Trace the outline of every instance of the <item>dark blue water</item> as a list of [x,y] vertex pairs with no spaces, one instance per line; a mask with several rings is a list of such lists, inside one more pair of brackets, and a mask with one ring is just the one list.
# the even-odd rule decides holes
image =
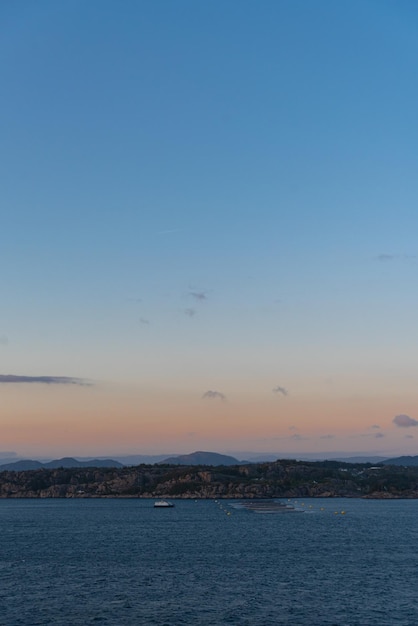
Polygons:
[[177,501],[175,509],[154,509],[152,500],[102,500],[0,500],[0,622],[1,626],[36,625],[71,626],[97,624],[120,626],[143,625],[224,625],[273,626],[277,625],[418,626],[418,501],[304,500],[305,513],[265,514],[235,510],[222,501],[222,507],[213,501]]

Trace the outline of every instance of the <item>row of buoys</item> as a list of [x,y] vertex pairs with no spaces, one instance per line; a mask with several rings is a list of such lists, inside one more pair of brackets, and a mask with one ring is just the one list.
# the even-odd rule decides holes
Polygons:
[[225,512],[227,516],[231,516],[231,512],[226,510],[221,503],[218,503],[218,500],[215,499],[214,502],[215,504],[219,504],[219,509],[224,512]]

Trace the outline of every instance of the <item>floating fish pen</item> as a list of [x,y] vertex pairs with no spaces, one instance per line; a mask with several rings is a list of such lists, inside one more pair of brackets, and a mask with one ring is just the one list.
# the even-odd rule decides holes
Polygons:
[[235,503],[231,504],[232,508],[246,510],[257,513],[271,514],[276,513],[283,513],[300,512],[291,505],[286,504],[282,502],[273,500],[245,500]]

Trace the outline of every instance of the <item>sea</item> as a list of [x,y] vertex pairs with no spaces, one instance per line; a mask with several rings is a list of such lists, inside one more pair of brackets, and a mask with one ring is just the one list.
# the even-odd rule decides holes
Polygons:
[[211,625],[268,626],[286,625],[297,626],[418,626],[418,500],[312,499],[284,501],[296,509],[292,512],[265,513],[237,508],[235,500],[176,500],[174,509],[153,508],[154,500],[140,499],[0,499],[0,626],[79,626],[98,625],[127,626],[207,626]]

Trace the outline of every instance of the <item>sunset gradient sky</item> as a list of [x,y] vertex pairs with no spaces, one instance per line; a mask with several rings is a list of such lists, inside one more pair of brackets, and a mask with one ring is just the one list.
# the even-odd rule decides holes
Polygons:
[[172,453],[186,453],[194,450],[274,452],[284,456],[306,453],[399,455],[418,453],[418,122],[418,4],[409,1],[373,0],[261,0],[174,0],[38,0],[5,1],[0,4],[1,129],[0,256],[2,305],[0,311],[0,454],[37,457]]

